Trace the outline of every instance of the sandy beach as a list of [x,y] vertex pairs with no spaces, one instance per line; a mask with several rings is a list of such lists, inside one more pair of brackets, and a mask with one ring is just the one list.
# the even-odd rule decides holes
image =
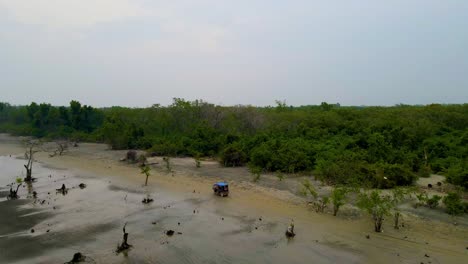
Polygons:
[[[161,157],[150,158],[149,162],[153,163],[148,186],[143,186],[145,178],[138,167],[118,160],[125,156],[126,151],[112,151],[105,144],[83,143],[60,156],[50,157],[46,151],[37,153],[33,174],[38,180],[30,186],[20,187],[20,200],[7,201],[5,197],[9,184],[24,171],[23,149],[18,138],[0,135],[0,215],[0,263],[63,263],[70,260],[75,252],[82,252],[93,263],[464,263],[468,256],[468,232],[467,217],[452,218],[440,211],[429,211],[425,208],[415,209],[408,205],[403,205],[404,228],[393,230],[391,216],[385,221],[383,233],[373,233],[373,224],[369,216],[348,204],[336,218],[329,213],[317,214],[298,193],[303,176],[295,176],[281,181],[274,175],[263,175],[258,183],[253,183],[247,168],[223,168],[216,161],[203,160],[199,169],[192,158],[171,158],[172,172],[167,172]],[[211,189],[212,184],[220,179],[230,182],[230,196],[226,198],[214,196]],[[122,238],[122,228],[126,222],[132,248],[125,254],[115,254],[115,248]],[[293,218],[297,236],[289,241],[283,233]],[[70,189],[66,195],[55,192],[63,183]],[[140,201],[149,194],[155,201],[145,206]],[[314,182],[324,194],[330,188]],[[169,237],[164,232],[172,229],[177,233]],[[81,182],[87,185],[83,190],[78,187]],[[30,195],[34,190],[37,194],[36,200]]]

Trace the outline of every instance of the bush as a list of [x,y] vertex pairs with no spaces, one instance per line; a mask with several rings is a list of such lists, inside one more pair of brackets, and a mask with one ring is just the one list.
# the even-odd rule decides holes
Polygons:
[[430,177],[431,171],[430,167],[428,166],[421,166],[418,172],[418,176],[421,177],[426,178]]
[[380,191],[375,190],[369,193],[360,193],[358,199],[357,206],[362,209],[366,211],[371,215],[374,222],[374,228],[375,232],[382,232],[382,227],[383,221],[385,216],[390,214],[390,212],[394,205],[390,196],[386,195],[382,195]]
[[337,187],[333,189],[331,193],[330,198],[334,207],[333,208],[333,215],[336,216],[338,212],[340,207],[345,204],[347,196],[346,198],[346,196],[349,191],[348,190],[348,189],[341,187]]
[[418,200],[418,204],[416,205],[423,205],[427,204],[428,199],[429,199],[427,194],[426,192],[416,193],[416,197]]
[[464,213],[464,206],[462,202],[461,197],[458,193],[452,192],[443,198],[443,202],[446,207],[446,211],[448,214],[455,215],[459,215]]
[[379,183],[379,188],[392,188],[396,186],[407,186],[412,184],[417,178],[415,174],[407,167],[403,165],[399,164],[379,164],[378,167],[383,172],[384,180]]
[[243,166],[247,161],[247,156],[240,146],[240,144],[230,144],[222,151],[220,157],[222,166],[229,167]]
[[457,163],[453,165],[448,169],[447,174],[447,182],[464,187],[466,189],[468,189],[468,167],[467,162],[457,162]]
[[426,203],[429,208],[433,209],[437,207],[439,203],[439,202],[442,198],[441,196],[435,195],[430,198],[426,200]]
[[311,170],[315,159],[315,153],[310,142],[302,139],[294,139],[280,140],[274,139],[276,140],[270,140],[253,149],[250,156],[251,163],[256,166],[261,167],[269,171],[279,171],[288,173],[292,173]]

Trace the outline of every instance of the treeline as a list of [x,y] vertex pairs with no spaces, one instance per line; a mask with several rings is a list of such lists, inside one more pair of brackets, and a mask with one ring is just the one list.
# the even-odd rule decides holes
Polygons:
[[309,172],[332,184],[357,184],[381,188],[389,188],[399,185],[409,185],[418,177],[425,177],[432,173],[445,174],[449,182],[468,188],[468,104],[458,105],[439,105],[415,106],[399,105],[392,107],[346,107],[324,103],[318,106],[290,107],[278,101],[276,107],[234,106],[228,107],[215,105],[200,101],[188,101],[176,98],[170,106],[154,105],[148,108],[133,108],[115,107],[98,109],[72,101],[69,107],[55,107],[50,105],[33,103],[28,106],[14,106],[0,102],[0,131],[21,135],[32,135],[38,137],[61,138],[109,143],[115,149],[145,149],[156,155],[201,157],[206,156],[217,157],[224,166],[240,166],[247,165],[257,170],[276,171],[288,173]]

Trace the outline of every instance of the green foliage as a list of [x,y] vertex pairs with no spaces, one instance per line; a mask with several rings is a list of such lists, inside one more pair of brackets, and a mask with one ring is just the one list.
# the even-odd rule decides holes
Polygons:
[[439,204],[439,202],[442,198],[441,196],[435,195],[430,198],[426,200],[426,203],[428,207],[432,209],[436,208]]
[[396,205],[403,201],[404,198],[412,193],[412,189],[410,188],[404,188],[399,187],[392,189],[391,198],[392,198],[392,202]]
[[285,179],[285,175],[283,173],[279,172],[277,174],[276,172],[276,177],[281,181]]
[[464,187],[467,191],[468,189],[468,162],[467,160],[461,161],[462,160],[457,160],[451,163],[453,164],[449,167],[447,174],[447,182]]
[[262,171],[263,171],[262,168],[250,165],[249,166],[249,170],[250,172],[253,176],[253,182],[258,182],[260,179]]
[[340,207],[345,204],[347,196],[346,198],[346,196],[348,192],[349,192],[347,188],[341,187],[337,187],[332,190],[330,197],[331,200],[333,205],[333,215],[336,216],[338,212]]
[[384,217],[390,214],[391,210],[394,206],[394,202],[392,201],[392,197],[388,195],[382,195],[380,191],[376,190],[369,193],[360,193],[358,199],[357,206],[362,209],[369,213],[372,217],[374,221],[374,232],[381,232],[383,223]]
[[443,202],[446,208],[446,212],[449,214],[454,215],[459,215],[463,214],[465,210],[461,197],[458,193],[454,192],[450,192],[448,195],[443,198]]
[[421,166],[418,172],[417,173],[418,176],[421,177],[426,178],[430,177],[431,171],[430,167],[428,166]]
[[15,180],[18,185],[19,185],[23,183],[23,179],[21,177],[17,177],[16,180]]
[[427,204],[428,198],[429,200],[427,193],[425,192],[419,192],[421,193],[416,193],[416,197],[418,201],[418,205],[423,205]]
[[221,163],[222,164],[226,167],[233,167],[240,166],[244,165],[247,161],[247,156],[246,154],[239,143],[228,144],[222,151],[220,155]]
[[147,165],[144,165],[140,167],[141,171],[141,174],[144,174],[146,176],[145,185],[146,186],[147,186],[148,180],[148,179],[150,175],[151,168]]
[[168,172],[172,172],[172,165],[170,159],[170,157],[163,157],[163,160],[165,164],[166,168]]
[[314,186],[312,184],[308,179],[304,179],[302,183],[302,186],[300,192],[301,195],[306,196],[310,195],[311,196],[315,199],[317,199],[318,195],[317,191],[316,191]]
[[329,203],[330,201],[330,197],[326,196],[318,198],[318,199],[315,204],[316,208],[316,212],[318,212],[323,213],[325,209]]
[[407,186],[412,184],[416,179],[416,174],[411,171],[407,166],[400,164],[390,164],[378,163],[377,166],[377,175],[379,175],[378,179],[378,186],[376,187],[383,188],[392,188],[396,186]]
[[13,106],[7,103],[0,103],[0,132],[40,137],[103,142],[110,144],[113,149],[148,149],[153,155],[170,156],[217,157],[223,166],[243,166],[248,163],[265,171],[287,173],[312,172],[320,179],[332,184],[358,185],[362,187],[387,188],[410,185],[418,177],[426,177],[432,172],[446,175],[448,182],[467,188],[468,132],[468,104],[458,105],[438,105],[416,106],[399,105],[392,107],[345,107],[324,102],[320,105],[293,107],[279,100],[274,107],[233,106],[227,107],[215,105],[200,100],[189,101],[176,97],[169,106],[154,105],[148,108],[135,108],[115,107],[98,109],[84,105],[77,101],[71,101],[69,106],[56,107],[45,103],[32,103],[27,106]]

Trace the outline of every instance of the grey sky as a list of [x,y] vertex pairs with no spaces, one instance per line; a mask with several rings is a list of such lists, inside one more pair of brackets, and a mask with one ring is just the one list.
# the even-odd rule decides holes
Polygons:
[[154,103],[169,104],[173,97],[204,100],[225,105],[241,104],[270,105],[278,98],[294,105],[317,104],[323,101],[340,103],[344,105],[376,105],[446,103],[468,103],[468,0],[396,0],[388,1],[366,0],[333,1],[295,0],[184,0],[170,1],[148,0],[0,0],[0,100],[16,104],[25,104],[33,101],[64,105],[73,99],[96,106],[122,105],[127,106],[148,106]]

